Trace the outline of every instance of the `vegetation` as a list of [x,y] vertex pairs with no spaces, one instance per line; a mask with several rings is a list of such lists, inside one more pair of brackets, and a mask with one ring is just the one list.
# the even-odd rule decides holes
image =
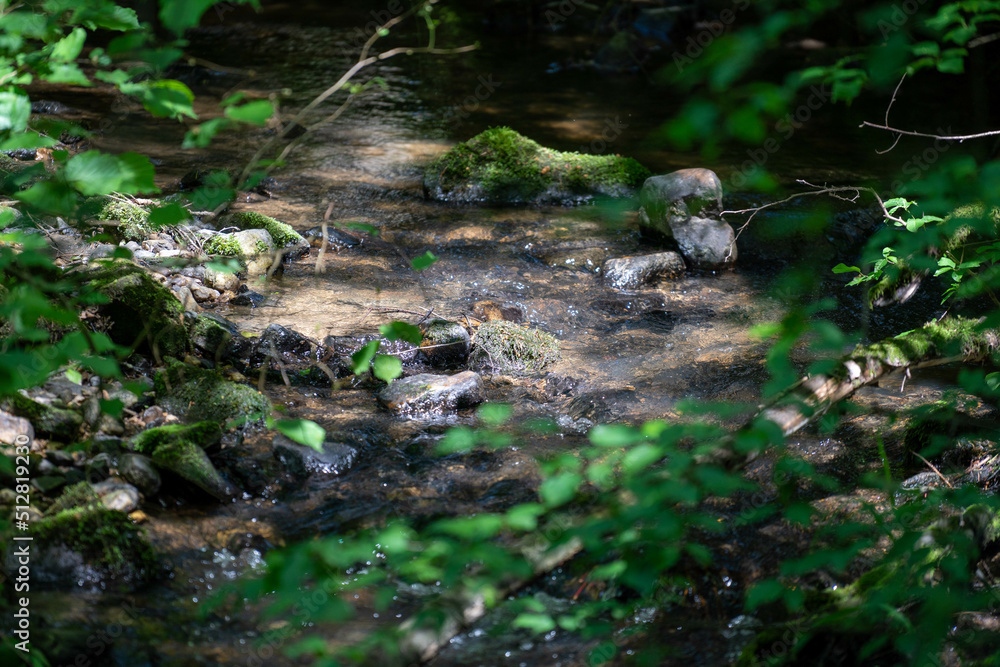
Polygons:
[[[856,339],[823,316],[832,307],[814,266],[790,270],[779,290],[787,315],[757,332],[770,343],[767,409],[729,429],[739,415],[730,405],[686,405],[690,421],[596,425],[583,448],[540,461],[542,480],[532,501],[469,516],[399,519],[326,536],[270,553],[263,578],[243,583],[243,595],[267,598],[272,614],[290,614],[310,588],[323,592],[322,619],[346,620],[361,597],[383,612],[402,589],[432,591],[414,602],[409,620],[372,633],[347,649],[308,634],[287,650],[321,664],[427,659],[459,629],[501,604],[513,613],[509,629],[578,632],[595,664],[634,656],[634,661],[657,665],[671,657],[655,626],[630,621],[649,609],[684,610],[704,594],[714,560],[749,532],[774,534],[776,547],[752,585],[734,592],[758,625],[734,657],[744,664],[939,664],[949,654],[971,664],[997,664],[994,620],[1000,609],[993,569],[1000,539],[1000,502],[982,481],[964,476],[917,495],[902,487],[883,446],[879,456],[885,475],[858,474],[848,489],[785,448],[785,437],[799,427],[834,428],[837,402],[884,367],[908,369],[932,357],[959,357],[966,365],[947,406],[922,406],[918,413],[960,414],[971,401],[996,406],[999,377],[976,363],[996,359],[998,314],[997,161],[965,155],[940,161],[889,197],[873,197],[888,225],[874,237],[857,267],[830,267],[875,284],[874,303],[918,276],[945,278],[944,295],[957,315],[887,340],[869,342],[842,360],[844,345]],[[266,416],[272,406],[258,391],[226,381],[219,372],[176,361],[191,347],[179,304],[144,273],[115,262],[91,271],[66,271],[55,263],[38,234],[16,233],[0,237],[0,314],[5,322],[0,359],[0,396],[13,399],[58,373],[87,371],[104,380],[123,377],[119,363],[143,342],[166,368],[156,375],[156,394],[170,410],[214,424],[149,432],[135,442],[157,462],[223,500],[233,495],[200,446],[230,419]],[[159,42],[132,10],[107,2],[47,1],[0,8],[0,149],[51,148],[53,165],[6,170],[2,190],[30,217],[63,216],[82,226],[88,198],[156,193],[152,164],[145,155],[65,151],[57,141],[64,132],[86,134],[84,127],[32,118],[29,84],[106,85],[141,102],[152,115],[194,118],[190,88],[162,73],[183,56],[183,34],[212,4],[161,0],[159,19],[174,41]],[[810,85],[828,85],[834,102],[850,102],[871,91],[890,94],[903,75],[959,75],[975,48],[984,48],[997,30],[1000,2],[955,2],[933,7],[887,4],[851,10],[862,39],[835,63],[811,65],[778,82],[758,76],[752,64],[804,29],[845,13],[844,2],[768,3],[669,75],[690,101],[662,132],[677,145],[715,156],[727,145],[764,145],[769,122],[781,122]],[[560,186],[574,195],[615,194],[649,175],[634,160],[552,152],[506,128],[493,128],[457,148],[427,169],[428,189],[440,195],[509,202],[533,201]],[[151,571],[156,557],[126,515],[97,507],[75,491],[61,510],[35,523],[37,544],[65,544],[117,574],[139,579]],[[480,327],[476,342],[492,363],[518,370],[538,370],[558,353],[553,338],[495,320]],[[483,428],[451,428],[439,443],[442,454],[507,446],[538,431],[509,424],[510,408],[487,405],[478,412]],[[275,114],[271,101],[226,99],[222,116],[190,129],[186,145],[205,146],[216,134],[243,124],[262,126]],[[518,594],[533,580],[559,567],[602,591],[559,608],[539,594]],[[259,180],[288,153],[279,152],[274,162],[258,156],[235,181],[191,194],[197,207],[212,210]],[[389,382],[401,373],[373,343],[353,355],[354,370]],[[165,202],[150,209],[148,224],[173,224],[190,216],[183,206]],[[285,421],[276,428],[316,444],[326,435],[312,423]],[[125,329],[93,327],[79,312],[99,306]],[[380,332],[385,338],[422,342],[416,326],[393,323]],[[777,198],[776,179],[758,164],[746,181]],[[855,494],[832,511],[814,500],[837,492]],[[429,3],[421,3],[386,24],[417,14],[433,28]],[[790,352],[807,346],[816,356],[807,364],[792,364]],[[977,430],[995,464],[995,429]],[[942,452],[938,439],[914,454],[928,459]],[[755,457],[767,462],[753,476],[743,470]],[[299,115],[274,136],[287,141]],[[367,63],[376,30],[355,67]],[[0,213],[0,227],[15,219],[8,208]],[[104,400],[102,410],[120,413],[121,406]],[[877,434],[865,434],[866,444],[881,444]],[[966,434],[956,419],[952,438]],[[110,38],[93,47],[95,32]],[[346,86],[342,79],[322,100]],[[9,478],[13,463],[0,456]]]

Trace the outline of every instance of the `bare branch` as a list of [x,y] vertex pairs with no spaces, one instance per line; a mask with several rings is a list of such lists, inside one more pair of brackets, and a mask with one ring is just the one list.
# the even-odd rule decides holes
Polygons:
[[903,130],[885,125],[880,125],[867,121],[863,121],[859,127],[869,127],[897,133],[903,135],[929,138],[937,140],[962,142],[966,140],[978,139],[983,138],[1000,135],[1000,130],[994,130],[980,133],[965,135],[942,135]]

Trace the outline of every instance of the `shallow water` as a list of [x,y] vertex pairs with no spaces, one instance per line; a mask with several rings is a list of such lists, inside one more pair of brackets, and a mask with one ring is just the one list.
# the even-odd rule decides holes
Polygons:
[[[591,204],[578,207],[466,208],[424,201],[420,168],[436,155],[490,125],[506,124],[552,148],[611,151],[634,156],[657,173],[705,164],[692,155],[668,152],[648,138],[681,100],[651,85],[646,74],[608,75],[568,69],[546,76],[552,63],[564,61],[575,45],[556,35],[530,42],[499,43],[486,34],[481,52],[442,60],[399,58],[377,68],[388,88],[374,88],[337,123],[319,131],[274,176],[273,197],[240,204],[290,223],[302,232],[319,224],[329,206],[333,225],[362,223],[378,233],[358,232],[363,244],[295,261],[277,278],[254,287],[268,298],[259,308],[223,306],[215,310],[252,332],[276,322],[312,337],[371,333],[391,319],[415,321],[428,314],[464,321],[479,300],[519,306],[526,322],[558,337],[563,358],[542,377],[515,381],[495,377],[488,382],[489,400],[513,403],[517,420],[545,415],[560,424],[562,431],[492,455],[435,458],[430,451],[449,425],[475,423],[471,413],[421,421],[394,416],[377,405],[370,384],[330,389],[269,386],[270,398],[294,416],[312,419],[358,448],[357,465],[342,475],[281,496],[265,485],[233,507],[174,505],[150,508],[149,533],[174,564],[173,579],[125,600],[136,609],[111,664],[161,664],[145,649],[152,636],[162,639],[166,664],[248,664],[261,655],[255,609],[213,615],[207,626],[193,619],[195,607],[237,571],[258,568],[260,553],[289,540],[333,532],[393,514],[471,513],[529,499],[537,477],[532,456],[579,446],[589,423],[678,418],[677,402],[688,397],[755,405],[769,376],[764,366],[766,345],[748,334],[751,326],[780,318],[788,302],[775,287],[779,272],[805,252],[816,253],[818,272],[850,258],[824,239],[807,248],[776,247],[748,232],[737,269],[719,274],[693,274],[626,293],[603,286],[598,267],[608,258],[658,250],[636,230],[634,205]],[[253,25],[230,22],[192,34],[192,51],[232,70],[218,75],[192,71],[190,82],[202,93],[219,96],[234,89],[279,96],[285,108],[298,108],[345,68],[355,19],[332,9],[307,27],[269,23]],[[96,145],[107,150],[144,149],[162,161],[158,174],[165,188],[192,167],[237,165],[269,136],[266,131],[222,138],[217,147],[193,154],[179,152],[180,128],[123,114]],[[864,181],[877,172],[866,148],[824,135],[825,116],[772,157],[767,167],[815,182]],[[518,638],[504,664],[578,664],[585,658],[574,638],[562,634],[541,639]],[[676,622],[689,650],[733,615],[735,596],[722,593],[698,621]],[[438,664],[490,664],[496,648],[472,628],[443,653]],[[819,288],[841,299],[830,317],[850,330],[862,325],[858,298],[831,276]],[[930,302],[917,311],[890,310],[868,321],[872,334],[903,330],[935,308]],[[97,629],[126,604],[114,598],[71,596]],[[757,225],[787,224],[810,214],[805,208],[759,215]],[[733,153],[712,164],[725,178],[738,171],[745,156]],[[344,642],[382,620],[364,619],[335,631]],[[474,105],[466,103],[484,79],[496,83],[494,92]],[[418,274],[409,261],[429,251],[440,259]],[[246,451],[266,451],[266,437],[250,435]],[[820,451],[820,440],[803,437],[802,451]],[[729,589],[721,574],[703,590]],[[620,130],[610,142],[600,138],[608,126]],[[749,199],[736,195],[726,202],[737,209]]]

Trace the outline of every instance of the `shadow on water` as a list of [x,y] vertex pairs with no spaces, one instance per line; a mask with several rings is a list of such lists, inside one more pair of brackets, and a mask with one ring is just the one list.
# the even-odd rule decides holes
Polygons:
[[[329,206],[335,225],[365,224],[378,233],[357,232],[364,242],[292,262],[281,276],[255,287],[268,297],[258,309],[228,306],[215,309],[251,332],[276,322],[314,338],[370,333],[392,319],[416,320],[428,313],[462,321],[484,300],[519,308],[525,322],[557,336],[563,357],[543,378],[489,378],[489,399],[514,404],[517,418],[548,416],[561,430],[505,451],[438,458],[432,448],[450,425],[475,423],[471,413],[424,421],[399,418],[377,406],[370,384],[344,388],[332,394],[325,388],[269,386],[271,400],[294,416],[314,419],[358,452],[348,471],[279,492],[265,476],[268,441],[249,435],[244,475],[253,498],[223,511],[180,505],[150,511],[149,533],[174,563],[173,580],[125,602],[142,612],[128,622],[113,664],[160,664],[140,646],[155,636],[176,661],[194,652],[202,664],[252,664],[261,630],[251,625],[252,611],[213,614],[206,625],[192,620],[196,605],[239,571],[259,569],[261,553],[288,540],[332,533],[398,515],[421,518],[499,509],[532,498],[537,477],[533,456],[580,446],[591,423],[679,418],[675,404],[686,397],[754,404],[767,378],[764,343],[747,335],[752,325],[780,318],[787,303],[775,288],[777,275],[806,252],[814,253],[820,273],[842,260],[837,238],[820,234],[807,245],[777,246],[755,229],[795,224],[813,214],[799,207],[761,214],[742,240],[737,270],[718,274],[691,274],[625,293],[602,284],[599,268],[605,259],[657,250],[637,232],[635,206],[469,208],[427,202],[421,192],[421,165],[489,125],[506,124],[554,148],[606,150],[634,156],[658,173],[699,164],[697,158],[660,149],[648,138],[680,101],[651,86],[643,73],[613,76],[577,71],[545,75],[551,62],[566,59],[567,43],[548,37],[502,49],[494,40],[469,58],[392,60],[376,68],[387,87],[374,87],[334,125],[322,129],[277,172],[272,199],[245,204],[305,231],[318,225]],[[184,76],[199,92],[218,96],[237,88],[262,97],[276,91],[286,109],[298,108],[348,66],[356,19],[344,8],[321,13],[313,26],[283,24],[223,22],[191,33],[192,51],[228,69],[222,74],[194,68]],[[105,150],[145,150],[162,161],[159,175],[167,187],[192,167],[240,165],[268,133],[224,137],[209,151],[181,154],[179,130],[126,115],[96,143]],[[844,140],[818,161],[822,139],[804,132],[767,165],[775,170],[793,164],[795,178],[867,180],[860,151],[845,156]],[[584,654],[569,635],[523,639],[515,656],[530,664],[578,664]],[[818,288],[839,299],[831,319],[849,330],[862,326],[860,297],[831,274]],[[493,664],[483,627],[459,637],[440,664]],[[928,302],[915,317],[911,308],[869,318],[870,335],[910,328],[935,308]],[[718,611],[676,623],[693,629],[688,648],[732,613],[732,601],[723,601]],[[100,626],[119,604],[80,596],[72,618],[94,612]],[[367,618],[336,630],[345,643],[377,621]],[[498,83],[486,99],[467,102],[485,75]],[[418,274],[409,262],[429,250],[440,259]],[[741,155],[714,166],[724,175],[740,169]],[[610,122],[619,130],[612,141],[596,143]],[[278,664],[282,639],[263,664]],[[748,198],[734,195],[726,204],[739,208]],[[351,27],[325,27],[323,19]]]

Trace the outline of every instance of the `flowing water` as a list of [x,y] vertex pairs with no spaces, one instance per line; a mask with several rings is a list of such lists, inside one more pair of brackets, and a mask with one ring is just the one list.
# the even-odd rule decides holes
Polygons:
[[[479,300],[519,307],[526,322],[558,337],[563,357],[542,376],[527,379],[487,378],[489,400],[513,404],[516,420],[544,416],[560,425],[557,434],[536,436],[500,453],[436,458],[430,453],[449,425],[475,422],[472,413],[420,420],[397,417],[378,407],[370,384],[336,389],[268,386],[271,399],[293,415],[313,419],[358,449],[354,468],[290,493],[261,483],[248,500],[226,508],[165,503],[147,510],[149,535],[174,565],[171,580],[125,597],[51,594],[65,624],[84,623],[85,633],[107,631],[109,664],[284,664],[279,650],[287,644],[286,620],[261,626],[253,609],[217,610],[204,620],[195,615],[197,606],[240,572],[260,569],[262,552],[293,539],[326,534],[390,514],[468,513],[504,507],[530,497],[537,478],[533,456],[578,447],[591,423],[678,419],[678,401],[694,398],[754,404],[766,380],[765,344],[747,334],[751,326],[780,318],[787,304],[776,279],[792,261],[808,255],[820,273],[855,253],[834,237],[780,246],[756,229],[793,226],[815,214],[801,205],[760,215],[742,243],[735,271],[693,274],[626,293],[603,286],[598,269],[605,259],[657,250],[637,232],[634,202],[561,207],[479,208],[430,203],[421,194],[421,167],[448,147],[492,125],[507,125],[551,148],[632,155],[658,174],[689,166],[712,166],[729,183],[748,156],[733,152],[708,165],[694,155],[671,152],[653,140],[658,127],[682,102],[677,93],[651,83],[651,72],[607,74],[570,66],[579,41],[556,33],[504,36],[460,26],[451,37],[484,40],[481,50],[456,57],[396,57],[373,70],[386,84],[367,91],[337,122],[320,130],[276,173],[270,199],[258,196],[240,205],[275,217],[303,231],[318,226],[329,209],[331,224],[367,226],[353,233],[364,242],[292,262],[281,276],[254,287],[268,297],[260,307],[219,307],[215,310],[252,332],[277,322],[314,338],[370,333],[393,318],[414,322],[429,314],[464,321]],[[190,85],[210,100],[236,90],[279,99],[283,109],[298,109],[345,71],[355,35],[369,18],[364,12],[316,7],[311,25],[285,23],[278,4],[274,14],[251,24],[238,22],[235,13],[192,35],[192,52],[222,68],[182,71]],[[786,178],[829,184],[866,181],[881,171],[862,142],[826,134],[845,112],[825,110],[767,159],[767,167]],[[107,150],[143,149],[161,161],[158,173],[165,188],[191,168],[239,166],[269,136],[267,131],[221,138],[211,150],[181,153],[177,125],[143,122],[122,110],[96,145]],[[586,652],[571,635],[493,637],[482,626],[457,637],[437,664],[584,664]],[[712,665],[724,659],[726,625],[738,612],[731,574],[747,569],[736,560],[773,558],[751,543],[719,566],[717,599],[704,601],[697,614],[671,619],[682,646],[714,645],[691,660]],[[862,326],[860,300],[831,275],[819,289],[840,299],[831,317],[849,330]],[[874,336],[913,324],[900,309],[866,322]],[[325,631],[345,643],[386,619],[374,617]],[[439,258],[429,269],[415,273],[409,261],[429,251]],[[258,433],[245,442],[247,455],[267,450],[266,438]],[[729,193],[728,209],[761,200]],[[804,438],[802,451],[823,449],[823,441]]]

